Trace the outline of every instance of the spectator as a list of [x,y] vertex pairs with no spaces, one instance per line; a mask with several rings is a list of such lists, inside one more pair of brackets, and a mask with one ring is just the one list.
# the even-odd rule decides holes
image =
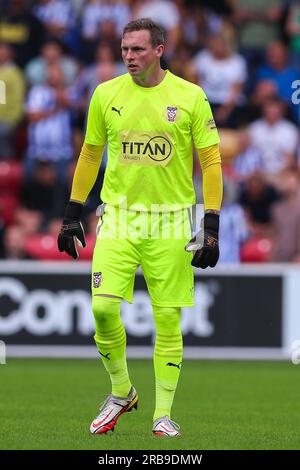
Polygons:
[[55,37],[71,48],[75,55],[78,44],[77,39],[78,39],[77,31],[75,27],[75,13],[69,0],[38,0],[37,4],[33,8],[33,12],[40,21],[44,24],[48,38]]
[[39,212],[41,219],[44,227],[52,218],[58,218],[63,216],[63,205],[67,198],[66,192],[58,179],[54,168],[51,162],[45,161],[38,161],[32,177],[26,180],[21,191],[21,195],[20,200],[23,207],[30,211]]
[[263,165],[261,155],[259,151],[252,143],[248,132],[246,128],[239,130],[237,137],[238,138],[239,152],[238,156],[234,159],[233,164],[234,177],[236,181],[241,182],[245,181],[246,179],[254,173],[263,169]]
[[121,41],[117,34],[115,23],[108,21],[99,26],[97,37],[94,39],[85,37],[82,38],[81,47],[81,58],[84,63],[88,64],[92,64],[97,53],[97,49],[100,44],[108,44],[115,60],[119,60],[121,55],[120,44]]
[[134,18],[150,18],[162,26],[167,34],[167,38],[165,56],[169,58],[175,55],[175,51],[179,38],[180,18],[178,9],[176,3],[168,0],[148,0],[137,2],[134,11]]
[[103,43],[103,44],[98,45],[95,56],[95,62],[89,66],[84,67],[78,77],[74,86],[76,95],[77,106],[85,116],[87,107],[90,99],[97,85],[105,81],[109,80],[126,72],[123,62],[115,62],[112,50],[108,44]]
[[299,60],[300,50],[300,0],[292,0],[288,12],[286,24],[286,32],[290,39],[290,50],[294,53],[296,61]]
[[200,4],[202,8],[203,7],[212,11],[219,16],[226,17],[230,17],[233,13],[234,9],[233,6],[236,2],[237,1],[227,0],[191,0],[193,1],[187,3],[192,3],[194,7],[196,3],[197,4]]
[[263,59],[265,49],[269,43],[280,38],[280,21],[283,10],[283,6],[281,0],[236,0],[234,17],[239,37],[239,42],[242,54],[247,58],[251,70],[259,65]]
[[[194,55],[201,49],[204,47],[208,35],[212,33],[226,32],[230,29],[233,32],[233,27],[228,21],[231,17],[233,10],[230,0],[204,0],[191,2],[179,0],[180,1],[176,2],[180,19],[180,37],[178,43],[178,47],[184,47],[189,54]],[[177,47],[174,59],[177,57]]]
[[176,49],[176,55],[171,59],[176,60],[178,48],[184,49],[184,52],[190,56],[195,55],[204,45],[208,30],[207,18],[203,9],[199,5],[195,5],[191,8],[186,2],[179,2],[177,5],[180,18],[181,19],[179,32],[180,36],[178,40],[178,46]]
[[285,106],[283,102],[276,98],[268,100],[264,105],[262,111],[263,117],[255,121],[249,126],[249,132],[252,144],[258,149],[261,155],[263,168],[269,175],[270,177],[275,176],[282,170],[287,167],[295,165],[296,161],[296,153],[299,136],[298,130],[296,126],[284,118],[285,112]]
[[71,5],[73,10],[75,14],[76,19],[79,19],[81,16],[84,5],[86,2],[86,0],[70,0]]
[[194,69],[191,63],[191,54],[189,48],[184,44],[180,44],[176,49],[176,55],[169,60],[169,66],[173,73],[187,80],[192,82],[197,83],[197,78],[195,75]]
[[231,44],[228,38],[222,34],[212,34],[208,40],[207,49],[202,50],[193,58],[192,62],[197,76],[198,82],[203,88],[212,106],[217,126],[230,127],[236,127],[240,113],[240,108],[244,103],[243,87],[247,78],[247,70],[246,63],[242,56],[234,52]]
[[67,167],[73,155],[71,125],[71,110],[72,100],[70,94],[70,90],[64,86],[64,78],[62,69],[59,65],[53,64],[47,68],[47,83],[44,85],[35,85],[29,92],[26,107],[27,118],[29,122],[28,135],[28,146],[26,158],[26,174],[29,178],[33,173],[35,165],[38,160],[47,160],[51,161],[55,164],[58,175],[64,181],[66,177]]
[[275,231],[273,252],[272,257],[272,261],[279,262],[300,262],[300,207],[299,184],[299,174],[293,170],[287,169],[282,172],[280,176],[280,187],[282,195],[282,199],[273,206],[272,213],[272,221]]
[[82,42],[82,51],[81,55],[83,60],[87,63],[91,63],[93,61],[97,47],[99,42],[109,44],[113,52],[115,59],[120,57],[120,40],[123,28],[130,18],[131,14],[130,8],[128,4],[114,1],[110,2],[106,1],[93,0],[89,0],[83,9],[82,16],[82,28],[81,32]]
[[95,59],[94,63],[83,68],[76,81],[75,85],[77,93],[81,99],[84,95],[83,109],[86,110],[87,105],[97,85],[118,76],[126,72],[126,70],[123,63],[119,62],[115,62],[113,52],[109,44],[107,43],[100,43],[96,50]]
[[220,216],[220,255],[219,262],[225,264],[240,263],[240,248],[242,243],[244,242],[248,235],[248,230],[244,212],[240,205],[236,201],[236,188],[233,183],[225,179],[224,180],[224,187],[222,209]]
[[280,40],[269,44],[267,48],[267,62],[261,66],[257,73],[257,78],[258,84],[262,81],[270,81],[274,86],[274,90],[281,99],[286,102],[293,112],[294,119],[298,122],[299,121],[298,112],[298,106],[293,105],[291,97],[294,90],[293,90],[292,85],[295,80],[300,79],[300,74],[296,69],[289,61],[287,48]]
[[23,207],[19,207],[15,212],[14,217],[14,222],[20,229],[25,239],[28,236],[35,234],[40,230],[43,218],[41,212],[29,210]]
[[251,97],[252,98],[248,101],[247,108],[247,118],[249,123],[261,117],[261,111],[264,106],[269,100],[274,98],[278,98],[277,93],[277,89],[275,83],[270,80],[260,80],[256,85],[254,92]]
[[26,0],[10,0],[7,5],[7,7],[0,5],[0,41],[8,43],[14,48],[15,54],[15,59],[17,64],[23,66],[30,60],[38,54],[40,47],[44,40],[45,34],[44,28],[41,22],[32,14],[27,6]]
[[0,42],[0,81],[3,81],[5,85],[5,103],[0,103],[0,158],[10,158],[14,157],[13,148],[13,138],[16,127],[22,118],[23,112],[25,89],[25,83],[22,71],[13,61],[13,48],[7,44]]
[[62,219],[60,218],[56,219],[56,218],[50,220],[47,229],[47,234],[48,234],[55,239],[56,239],[61,227],[62,221]]
[[272,231],[271,216],[271,208],[274,203],[279,200],[280,196],[277,190],[267,182],[266,176],[261,172],[254,172],[245,182],[240,191],[239,202],[241,204],[245,211],[249,228],[253,236],[269,236]]
[[22,228],[17,225],[12,225],[7,227],[4,233],[4,238],[3,242],[4,246],[4,257],[10,259],[29,259],[25,252],[25,248],[26,238],[24,235]]
[[[95,62],[88,66],[83,67],[72,88],[74,96],[76,100],[75,105],[76,110],[74,123],[76,135],[78,142],[78,151],[74,154],[79,154],[83,141],[83,131],[85,127],[86,111],[88,104],[93,92],[98,84],[111,79],[126,72],[123,62],[115,62],[114,60],[113,53],[109,45],[105,43],[98,45],[96,52]],[[74,139],[74,145],[76,145],[76,139]],[[102,161],[102,164],[105,160],[105,155]]]
[[63,71],[65,84],[70,86],[74,81],[78,72],[78,66],[75,60],[70,56],[64,54],[62,44],[57,40],[53,39],[46,42],[42,47],[40,55],[29,62],[25,69],[26,77],[29,85],[33,85],[45,83],[46,79],[46,71],[48,67],[53,64],[59,64]]
[[131,12],[128,4],[114,0],[110,1],[88,0],[86,5],[84,6],[82,14],[82,33],[84,38],[97,39],[99,27],[102,23],[109,21],[115,24],[117,33],[119,38],[121,37],[124,26],[129,21]]

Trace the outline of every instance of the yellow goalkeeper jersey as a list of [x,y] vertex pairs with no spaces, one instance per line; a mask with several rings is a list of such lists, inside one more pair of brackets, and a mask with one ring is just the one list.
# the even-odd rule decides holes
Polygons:
[[108,204],[134,210],[157,212],[175,210],[193,205],[195,201],[195,194],[192,177],[193,169],[193,145],[197,148],[205,148],[220,142],[210,106],[205,94],[201,88],[166,71],[164,79],[156,86],[147,88],[135,84],[128,73],[99,85],[92,96],[89,108],[85,143],[98,146],[108,144],[108,160],[101,195],[101,199]]

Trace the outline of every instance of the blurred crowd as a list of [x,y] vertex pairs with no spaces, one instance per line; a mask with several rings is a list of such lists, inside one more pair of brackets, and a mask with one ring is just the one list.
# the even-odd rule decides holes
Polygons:
[[[123,27],[131,18],[150,17],[163,26],[167,37],[167,46],[162,65],[178,75],[203,87],[211,104],[220,133],[224,178],[224,199],[220,227],[221,263],[258,262],[300,262],[300,147],[299,142],[300,104],[300,0],[48,0],[1,0],[0,7],[0,257],[11,259],[64,259],[64,255],[57,252],[56,239],[70,189],[74,169],[83,142],[86,114],[90,97],[97,85],[126,72],[121,59],[120,41]],[[84,220],[89,248],[83,250],[81,259],[91,259],[97,219],[95,215],[106,162],[105,156],[96,183],[85,208]],[[201,172],[196,157],[194,177],[198,201],[201,202]]]

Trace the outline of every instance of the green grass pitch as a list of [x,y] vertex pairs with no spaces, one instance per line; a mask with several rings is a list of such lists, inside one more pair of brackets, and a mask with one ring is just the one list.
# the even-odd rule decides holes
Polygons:
[[138,409],[121,417],[113,433],[102,436],[89,435],[89,424],[97,413],[98,406],[109,390],[109,380],[100,361],[95,360],[25,359],[9,359],[6,365],[0,365],[0,449],[82,449],[111,450],[115,449],[166,450],[187,449],[192,450],[221,449],[300,449],[300,410],[299,401],[300,379],[300,367],[290,363],[260,362],[184,361],[180,380],[173,407],[173,417],[181,426],[183,436],[175,439],[154,437],[151,433],[152,416],[154,407],[154,377],[152,360],[129,360],[129,368],[132,382],[138,390],[140,401]]

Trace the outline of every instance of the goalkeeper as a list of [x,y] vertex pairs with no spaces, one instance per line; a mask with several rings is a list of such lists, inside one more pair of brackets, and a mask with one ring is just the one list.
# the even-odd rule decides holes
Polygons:
[[[121,46],[122,54],[128,73],[99,85],[92,96],[89,108],[85,139],[74,174],[71,195],[58,239],[58,249],[77,259],[76,238],[85,247],[84,233],[80,220],[83,206],[96,179],[105,145],[108,144],[108,161],[101,196],[104,202],[99,220],[92,267],[92,306],[95,322],[95,342],[105,368],[111,379],[112,391],[100,408],[99,415],[91,422],[90,431],[94,434],[101,434],[113,429],[122,413],[137,407],[138,395],[129,377],[126,358],[126,336],[120,313],[121,299],[132,302],[135,272],[138,266],[142,268],[151,300],[156,330],[154,353],[154,364],[156,388],[152,432],[158,436],[180,436],[179,426],[172,420],[171,409],[181,369],[183,345],[180,326],[181,308],[194,306],[193,266],[203,268],[216,266],[219,255],[218,241],[219,217],[222,195],[222,178],[218,134],[207,98],[200,87],[184,80],[161,68],[160,62],[165,42],[161,28],[150,19],[139,19],[128,23],[124,29]],[[203,192],[205,211],[203,229],[191,241],[191,208],[195,203],[195,193],[192,180],[193,166],[192,145],[197,149],[203,176]]]

